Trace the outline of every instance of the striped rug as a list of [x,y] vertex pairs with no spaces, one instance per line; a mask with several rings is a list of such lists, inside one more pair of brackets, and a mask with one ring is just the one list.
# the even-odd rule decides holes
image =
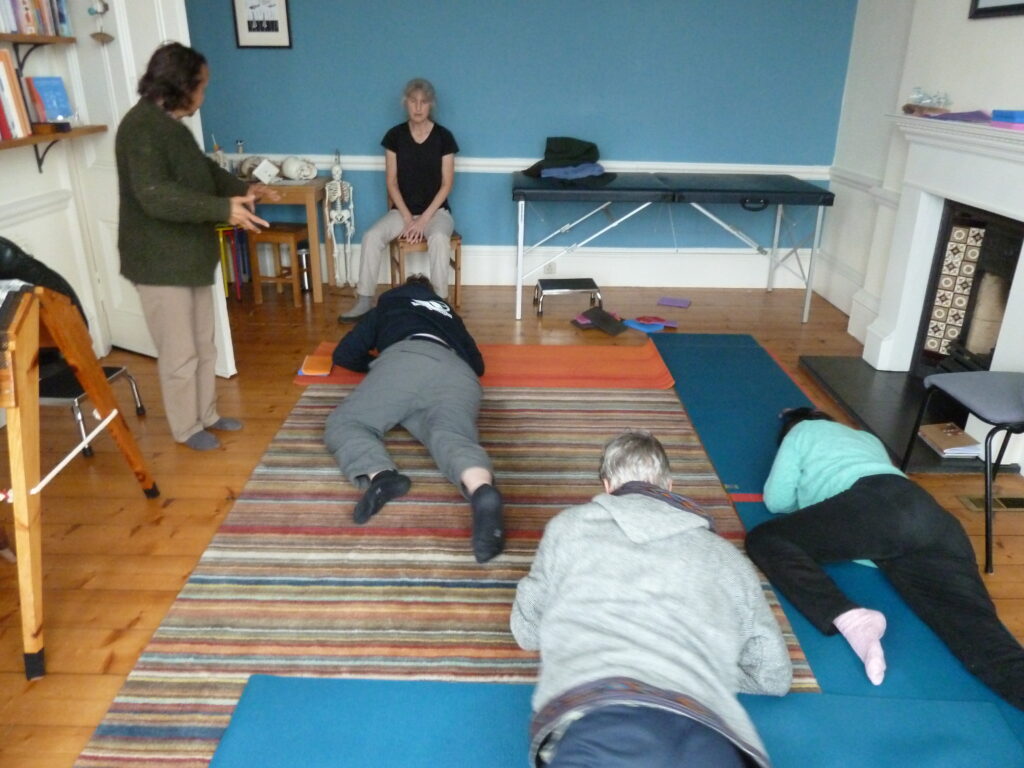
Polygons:
[[[671,461],[676,489],[700,502],[716,518],[719,532],[740,546],[743,529],[674,391],[486,388],[480,420],[481,440],[494,461],[496,476],[507,503],[508,545],[505,554],[482,567],[471,557],[469,506],[439,474],[425,450],[402,429],[389,434],[388,446],[401,469],[413,478],[412,491],[360,528],[350,523],[351,507],[359,495],[343,478],[322,443],[324,421],[350,388],[318,384],[307,388],[269,447],[240,496],[75,766],[207,766],[249,674],[531,682],[535,674],[536,657],[518,649],[507,627],[516,582],[526,573],[546,521],[566,506],[587,501],[599,490],[597,471],[604,441],[630,426],[651,429],[663,443]],[[771,590],[766,590],[790,642],[798,690],[819,690]]]

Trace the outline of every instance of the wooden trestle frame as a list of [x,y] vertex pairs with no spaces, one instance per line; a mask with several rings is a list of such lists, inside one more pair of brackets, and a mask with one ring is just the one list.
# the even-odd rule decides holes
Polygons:
[[[117,408],[116,400],[102,368],[93,352],[90,336],[78,310],[65,295],[37,286],[32,291],[10,295],[10,300],[19,302],[2,340],[4,364],[0,364],[0,407],[7,408],[7,426],[25,670],[28,680],[45,675],[42,598],[41,539],[41,506],[39,493],[31,493],[40,481],[39,386],[39,344],[58,346],[102,420]],[[109,428],[114,440],[148,498],[158,497],[159,490],[122,415],[118,413],[110,422]]]

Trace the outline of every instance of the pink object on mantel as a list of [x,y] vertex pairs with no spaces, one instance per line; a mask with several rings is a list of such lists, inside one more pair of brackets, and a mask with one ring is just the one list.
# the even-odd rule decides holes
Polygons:
[[1013,130],[1024,131],[1024,123],[1020,123],[997,121],[991,121],[990,125],[994,127]]

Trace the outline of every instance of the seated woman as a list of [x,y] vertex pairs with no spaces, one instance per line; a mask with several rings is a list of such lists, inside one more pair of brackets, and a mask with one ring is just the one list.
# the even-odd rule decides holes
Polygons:
[[435,294],[446,299],[448,294],[450,245],[454,224],[448,202],[454,179],[454,155],[459,149],[451,131],[432,120],[431,111],[435,103],[435,89],[429,81],[417,77],[406,84],[403,98],[408,120],[391,128],[380,142],[385,149],[385,171],[390,210],[373,225],[361,239],[359,277],[356,288],[357,296],[355,304],[338,318],[340,322],[354,321],[366,313],[373,305],[381,267],[391,240],[402,235],[413,243],[426,241],[429,254],[429,277]]
[[881,643],[887,624],[883,613],[853,603],[824,571],[821,564],[861,559],[872,560],[914,612],[937,634],[968,670],[1008,702],[1024,710],[1024,650],[999,619],[978,571],[973,549],[960,523],[927,493],[892,465],[885,447],[874,435],[836,423],[829,415],[806,407],[783,411],[779,448],[764,489],[764,502],[771,513],[786,513],[749,531],[746,542],[747,552],[772,583],[824,634],[841,633],[864,664],[868,678],[877,686],[883,682],[886,663]]

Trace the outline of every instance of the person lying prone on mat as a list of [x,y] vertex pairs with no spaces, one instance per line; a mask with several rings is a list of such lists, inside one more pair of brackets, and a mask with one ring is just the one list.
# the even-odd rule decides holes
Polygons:
[[887,664],[881,643],[887,620],[881,612],[854,604],[825,572],[821,564],[861,559],[872,560],[914,612],[936,633],[968,670],[1015,707],[1024,708],[1024,650],[1000,620],[980,576],[972,545],[959,522],[925,491],[892,465],[885,447],[874,435],[837,423],[827,413],[804,407],[783,411],[777,453],[764,490],[764,503],[771,513],[787,513],[753,528],[746,537],[747,554],[809,621],[825,634],[841,633],[864,664],[867,676],[874,685],[882,684]]
[[711,518],[691,499],[672,493],[671,469],[662,444],[647,431],[629,431],[611,440],[605,447],[599,475],[606,491],[588,503],[562,511],[547,524],[529,575],[519,582],[509,623],[521,648],[540,651],[540,676],[532,699],[531,764],[556,768],[657,768],[682,765],[730,767],[770,765],[764,746],[736,694],[742,692],[782,696],[791,688],[792,668],[787,647],[754,568],[735,546],[714,533]]
[[502,497],[494,485],[491,461],[479,442],[476,423],[483,393],[478,378],[484,371],[484,361],[476,343],[450,305],[435,294],[427,277],[414,274],[401,286],[382,293],[378,302],[339,343],[332,354],[334,365],[369,374],[333,411],[326,421],[325,443],[348,480],[366,492],[354,508],[353,520],[363,525],[389,501],[407,493],[412,483],[406,475],[399,473],[383,442],[383,435],[399,424],[428,449],[441,471],[470,501],[473,523],[472,546],[477,562],[486,562],[500,553],[504,546]]

